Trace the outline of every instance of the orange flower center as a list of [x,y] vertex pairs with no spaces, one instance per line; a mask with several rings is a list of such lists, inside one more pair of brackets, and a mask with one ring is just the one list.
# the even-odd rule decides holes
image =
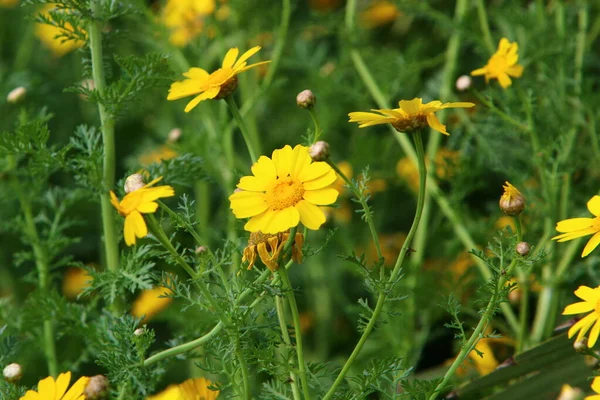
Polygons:
[[494,76],[498,76],[500,74],[505,73],[509,66],[506,57],[498,55],[493,55],[489,61],[488,68],[490,75]]
[[302,182],[293,180],[290,176],[283,178],[279,178],[271,188],[266,191],[266,200],[268,205],[271,210],[282,210],[295,205],[303,198],[304,190]]

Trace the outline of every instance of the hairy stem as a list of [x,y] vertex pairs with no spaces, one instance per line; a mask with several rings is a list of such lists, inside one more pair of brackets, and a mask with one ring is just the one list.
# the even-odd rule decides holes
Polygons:
[[240,113],[240,111],[232,95],[225,98],[227,104],[231,112],[239,127],[242,134],[252,162],[253,163],[257,161],[257,157],[254,148],[256,144],[250,134]]
[[[280,296],[276,296],[275,301],[278,318],[283,340],[286,346],[291,350],[292,346],[287,326],[285,315],[284,303],[284,299]],[[292,389],[294,400],[300,400],[301,396],[300,391],[298,385],[298,381],[296,373],[292,370],[290,373],[290,385]]]

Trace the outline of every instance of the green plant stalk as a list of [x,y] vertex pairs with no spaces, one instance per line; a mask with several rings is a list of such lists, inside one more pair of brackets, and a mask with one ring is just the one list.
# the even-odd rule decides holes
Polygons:
[[[100,198],[106,262],[107,268],[111,271],[117,271],[119,267],[119,258],[118,241],[114,219],[114,211],[110,201],[109,192],[114,187],[115,179],[115,166],[116,162],[115,147],[114,116],[110,115],[100,100],[98,107],[100,118],[104,152],[103,163],[103,186]],[[93,19],[88,28],[92,66],[92,74],[96,89],[102,99],[106,88],[103,66],[101,22]],[[110,306],[114,315],[122,313],[122,306],[118,300]],[[94,0],[91,4],[92,13],[98,14],[100,6],[100,1]]]
[[[408,251],[419,224],[423,209],[427,175],[425,163],[424,149],[421,137],[421,132],[417,131],[413,134],[418,162],[419,177],[420,181],[419,192],[414,220],[389,278],[388,283],[393,285],[399,274],[405,257]],[[372,330],[382,310],[388,294],[384,291],[380,290],[374,311],[357,344],[332,385],[322,400],[327,400],[332,399],[337,388],[343,381],[352,364],[360,352]]]
[[236,355],[240,364],[240,368],[242,377],[243,387],[243,398],[247,400],[251,400],[251,393],[249,377],[248,372],[248,367],[243,353],[241,347],[239,334],[239,330],[236,329],[234,336],[234,340],[236,348]]
[[323,132],[322,131],[315,112],[314,107],[308,109],[314,124],[314,137],[311,144],[315,143]]
[[253,163],[257,161],[257,157],[254,148],[256,144],[254,143],[252,138],[248,130],[240,113],[240,111],[232,95],[225,98],[227,104],[231,112],[239,127],[244,139],[247,148],[252,162]]
[[[275,300],[277,313],[280,327],[284,343],[288,348],[292,349],[292,346],[287,326],[285,315],[284,305],[284,301],[282,297],[276,295]],[[292,389],[294,400],[300,400],[301,396],[300,391],[298,385],[298,380],[296,374],[293,369],[290,373],[290,385]]]
[[491,35],[485,6],[483,0],[476,0],[477,13],[480,26],[483,36],[484,43],[488,51],[492,54],[495,52],[494,42]]

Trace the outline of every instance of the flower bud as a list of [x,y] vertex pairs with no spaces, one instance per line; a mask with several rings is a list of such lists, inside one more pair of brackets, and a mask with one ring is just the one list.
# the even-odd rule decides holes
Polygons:
[[457,90],[462,92],[467,90],[471,87],[472,83],[472,80],[470,76],[466,75],[462,75],[457,79],[455,84]]
[[297,105],[302,108],[307,109],[311,109],[315,106],[316,102],[316,98],[312,91],[307,89],[299,93],[296,98]]
[[14,363],[7,365],[3,370],[3,375],[6,381],[11,382],[11,383],[16,382],[20,380],[22,376],[22,368],[19,364],[15,363]]
[[206,246],[201,245],[201,246],[196,247],[195,252],[196,254],[200,255],[206,253],[208,249]]
[[563,384],[565,385],[562,385],[561,391],[559,395],[556,400],[583,400],[584,396],[584,394],[582,390],[578,388],[574,388],[567,384]]
[[101,375],[97,375],[90,378],[88,383],[84,391],[85,397],[88,400],[99,400],[107,398],[109,393],[109,381],[105,376]]
[[587,353],[588,351],[588,340],[585,336],[581,340],[577,340],[573,343],[573,347],[577,353]]
[[179,128],[172,128],[168,134],[168,139],[166,140],[170,143],[174,143],[177,142],[180,138],[182,134],[182,130]]
[[144,331],[144,329],[142,328],[137,328],[133,333],[134,336],[138,337],[143,335]]
[[518,243],[517,244],[515,250],[519,255],[524,257],[528,255],[530,251],[530,247],[529,243],[523,241]]
[[126,180],[124,185],[124,189],[126,193],[130,193],[141,188],[145,185],[143,176],[140,174],[135,173],[129,176]]
[[312,144],[309,150],[309,154],[313,161],[324,161],[328,159],[329,155],[329,146],[327,142],[323,141],[319,141],[313,144]]
[[512,216],[516,216],[520,214],[525,208],[525,199],[523,195],[512,185],[506,180],[504,187],[504,192],[501,197],[499,201],[499,206],[502,211],[506,214]]
[[594,353],[597,355],[593,356],[587,353],[584,357],[584,364],[590,368],[595,369],[600,365],[600,361],[598,360],[597,356],[599,356],[599,352],[597,351]]
[[19,102],[24,99],[27,93],[27,89],[25,87],[21,86],[16,88],[9,92],[7,96],[7,102],[14,104],[18,103]]

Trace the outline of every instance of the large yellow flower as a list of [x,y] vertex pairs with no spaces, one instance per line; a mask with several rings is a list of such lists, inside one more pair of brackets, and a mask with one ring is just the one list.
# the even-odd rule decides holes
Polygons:
[[189,379],[178,385],[170,385],[162,393],[147,397],[147,400],[216,400],[219,395],[220,391],[214,391],[209,388],[214,383],[204,378],[198,378],[194,379]]
[[239,48],[231,48],[227,53],[222,63],[222,67],[210,74],[206,71],[200,68],[194,67],[187,72],[182,74],[189,79],[172,83],[166,100],[175,100],[195,95],[198,95],[189,102],[185,108],[185,112],[188,112],[198,105],[201,101],[209,99],[222,99],[234,92],[238,84],[238,80],[237,75],[247,70],[270,62],[270,60],[249,65],[246,62],[249,58],[260,50],[261,46],[256,46],[245,52],[238,60]]
[[125,219],[124,230],[125,243],[129,246],[136,244],[136,238],[143,238],[149,233],[145,222],[141,214],[153,213],[157,210],[158,205],[155,201],[160,198],[164,198],[174,196],[174,189],[170,186],[166,186],[150,187],[163,178],[161,176],[142,187],[127,194],[120,203],[114,192],[110,191],[111,203]]
[[234,193],[229,197],[231,208],[237,218],[252,218],[244,225],[245,229],[251,232],[259,231],[272,234],[285,231],[301,223],[309,229],[316,230],[326,221],[325,213],[317,206],[333,204],[340,193],[331,187],[337,178],[335,171],[325,162],[312,162],[307,147],[299,145],[292,148],[287,144],[284,148],[273,151],[271,159],[262,155],[252,167],[253,176],[242,177],[237,186],[241,190]]
[[561,221],[557,223],[556,230],[562,233],[552,238],[552,239],[561,242],[572,240],[586,235],[594,234],[590,239],[584,249],[581,257],[585,257],[591,253],[600,243],[600,196],[596,195],[589,200],[587,204],[588,209],[596,218],[574,218]]
[[162,311],[174,300],[168,296],[172,294],[171,290],[162,286],[158,286],[151,289],[144,290],[135,300],[132,306],[131,314],[134,316],[139,318],[144,317],[142,323],[146,322],[154,316]]
[[[52,52],[55,57],[60,57],[72,51],[81,47],[85,44],[83,40],[66,40],[65,34],[71,33],[75,32],[75,28],[69,23],[67,23],[62,27],[41,23],[36,23],[35,34],[46,47]],[[51,4],[47,4],[41,9],[40,14],[52,20],[52,18],[49,12],[55,8],[55,6]],[[85,30],[79,29],[81,33],[85,34]],[[59,12],[70,12],[67,10],[62,10]]]
[[216,4],[215,0],[168,0],[163,10],[162,16],[162,20],[165,25],[171,32],[169,39],[172,44],[179,47],[185,47],[190,41],[201,33],[204,27],[204,18],[211,14],[215,11]]
[[508,39],[502,38],[499,43],[496,53],[492,55],[487,64],[483,67],[470,72],[472,76],[484,75],[486,83],[491,79],[497,79],[502,88],[508,88],[512,83],[511,76],[517,78],[521,77],[523,70],[523,66],[518,64],[518,44],[515,42],[511,43]]
[[592,383],[591,388],[597,394],[585,397],[585,399],[583,400],[600,400],[600,377],[595,377]]
[[29,390],[19,400],[85,400],[84,391],[89,381],[90,377],[82,377],[78,379],[68,391],[67,391],[71,378],[71,371],[60,374],[56,380],[52,377],[48,377],[39,381],[37,391]]
[[352,112],[348,114],[350,118],[349,122],[358,122],[360,128],[381,124],[390,123],[398,132],[411,132],[415,130],[422,129],[428,125],[433,129],[443,134],[448,135],[445,125],[441,124],[435,113],[440,110],[448,108],[469,108],[474,106],[474,103],[466,102],[443,103],[440,101],[434,101],[424,104],[421,98],[416,98],[412,100],[399,100],[399,108],[395,109],[381,109],[383,110],[372,109],[377,113],[365,112]]
[[600,334],[600,287],[592,288],[585,286],[581,286],[573,293],[578,297],[584,301],[569,305],[563,310],[563,315],[570,315],[591,312],[587,316],[583,318],[576,323],[569,329],[568,334],[569,338],[573,337],[575,333],[579,331],[576,341],[581,340],[592,327],[589,335],[588,346],[590,348],[594,346]]

